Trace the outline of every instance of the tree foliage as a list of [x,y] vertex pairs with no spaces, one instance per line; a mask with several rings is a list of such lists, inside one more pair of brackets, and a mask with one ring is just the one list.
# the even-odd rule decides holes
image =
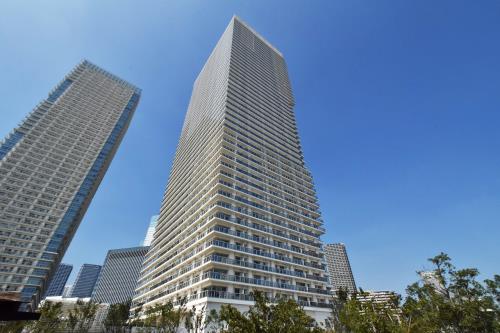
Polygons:
[[129,320],[129,313],[131,305],[131,301],[129,300],[123,303],[111,304],[110,306],[105,320],[104,325],[106,332],[113,333],[124,333],[129,331],[130,327],[128,320]]
[[96,314],[98,309],[99,304],[91,301],[85,302],[81,300],[77,300],[75,307],[68,312],[66,323],[67,330],[72,333],[87,333],[90,329],[93,323]]
[[260,292],[257,291],[252,294],[255,300],[255,305],[251,306],[248,312],[242,313],[230,305],[222,305],[219,314],[219,320],[223,322],[225,327],[221,332],[234,333],[298,333],[320,331],[315,325],[314,320],[293,300],[280,300],[275,304],[270,304],[267,298]]
[[146,332],[149,330],[160,333],[176,333],[188,314],[186,307],[187,300],[185,298],[177,300],[177,307],[171,300],[164,304],[158,304],[145,310],[146,316],[142,323],[143,329],[141,330]]
[[21,333],[25,327],[26,323],[25,321],[10,321],[8,322],[0,322],[0,333]]
[[[384,303],[371,299],[362,291],[349,296],[346,290],[340,289],[332,301],[331,316],[326,324],[326,330],[318,327],[314,321],[294,300],[283,299],[271,304],[261,292],[254,292],[255,303],[248,311],[243,313],[231,305],[222,305],[220,311],[192,308],[188,311],[185,299],[159,304],[144,311],[138,311],[135,317],[129,321],[130,302],[112,305],[104,323],[106,332],[117,333],[124,333],[133,326],[136,332],[176,333],[182,325],[190,333],[307,333],[329,332],[334,333],[500,333],[500,274],[481,283],[478,281],[479,271],[474,268],[456,269],[448,255],[442,253],[428,260],[434,266],[431,273],[432,281],[423,278],[407,287],[407,296],[402,305],[399,297]],[[41,314],[40,320],[27,324],[23,332],[27,333],[72,332],[88,332],[92,324],[98,308],[97,303],[78,301],[74,308],[64,316],[61,303],[45,302],[39,310]],[[23,322],[0,324],[0,332],[19,333],[23,330]]]
[[36,333],[52,333],[60,331],[64,326],[64,322],[62,318],[62,303],[54,303],[49,301],[45,301],[39,310],[40,312],[40,319],[32,322],[28,324],[28,328],[29,332]]
[[500,318],[499,299],[500,277],[496,274],[493,280],[485,280],[484,285],[477,281],[479,273],[476,268],[469,268],[457,270],[446,253],[442,253],[428,260],[434,265],[433,275],[437,282],[433,284],[420,281],[407,287],[407,299],[402,309],[411,332],[448,333],[483,333],[500,332]]
[[452,264],[450,257],[446,254],[442,253],[428,260],[434,265],[431,275],[432,281],[422,279],[408,286],[405,302],[401,305],[399,299],[394,299],[385,304],[371,300],[360,299],[363,293],[353,295],[349,298],[338,297],[334,300],[332,308],[332,318],[329,325],[332,331],[338,333],[404,333],[489,333],[500,332],[500,276],[495,275],[493,280],[485,280],[483,284],[477,281],[479,273],[477,269],[471,268],[457,270]]
[[[347,332],[360,333],[400,333],[404,332],[400,314],[399,299],[395,298],[387,302],[378,302],[373,299],[370,299],[367,293],[362,292],[351,297],[344,305],[341,311],[339,320],[343,325]],[[359,299],[358,296],[362,296],[363,300]]]

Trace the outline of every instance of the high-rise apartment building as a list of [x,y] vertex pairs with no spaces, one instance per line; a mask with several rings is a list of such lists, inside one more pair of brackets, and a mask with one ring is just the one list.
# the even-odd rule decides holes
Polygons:
[[91,297],[102,267],[100,265],[88,264],[83,264],[80,269],[71,291],[70,297],[75,298],[87,298]]
[[190,304],[206,305],[208,310],[219,307],[221,303],[230,303],[245,311],[252,303],[251,290],[262,290],[270,298],[294,298],[320,322],[330,314],[326,304],[330,298],[327,291],[328,281],[320,237],[324,231],[311,175],[305,166],[293,110],[294,101],[283,55],[240,19],[234,16],[196,80],[161,208],[154,240],[146,258],[133,308],[147,307],[183,296],[188,297]]
[[96,302],[113,304],[117,303],[121,303],[132,299],[134,295],[143,261],[148,250],[148,246],[144,247],[136,247],[110,250],[107,255],[92,296],[92,300]]
[[46,291],[44,297],[55,296],[63,296],[64,288],[74,266],[62,263],[58,267],[58,268],[55,274],[54,274]]
[[37,304],[53,274],[56,270],[80,223],[126,131],[140,97],[139,89],[87,61],[83,61],[73,69],[0,145],[0,291],[21,291],[22,300]]
[[154,234],[156,227],[159,215],[155,215],[151,217],[149,226],[148,227],[147,231],[146,236],[143,242],[143,246],[150,246],[154,238]]
[[356,286],[350,263],[348,257],[345,245],[341,243],[334,243],[332,244],[328,244],[324,247],[330,282],[333,290],[336,290],[340,288],[346,288],[351,293],[356,292]]

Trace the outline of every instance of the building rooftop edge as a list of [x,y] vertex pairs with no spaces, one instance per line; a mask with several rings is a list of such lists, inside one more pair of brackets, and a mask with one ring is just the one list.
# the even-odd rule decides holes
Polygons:
[[111,78],[123,84],[128,86],[133,89],[136,93],[141,94],[143,90],[128,81],[116,75],[94,63],[85,58],[77,65],[77,67],[81,65],[86,66],[92,67],[102,72]]
[[280,51],[266,39],[253,28],[239,17],[238,15],[234,14],[231,20],[235,20],[237,21],[243,25],[248,29],[257,37],[260,39],[267,45],[272,49],[279,55],[283,58],[283,55],[281,51]]
[[112,249],[108,250],[108,253],[125,252],[139,250],[146,249],[150,247],[148,246],[136,246],[134,247],[122,248],[116,249]]

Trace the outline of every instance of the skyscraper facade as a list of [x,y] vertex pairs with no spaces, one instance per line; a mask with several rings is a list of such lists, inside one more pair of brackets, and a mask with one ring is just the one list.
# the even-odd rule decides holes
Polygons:
[[80,269],[71,291],[70,297],[84,298],[91,297],[92,295],[101,270],[101,266],[92,264],[83,264]]
[[251,290],[262,290],[270,298],[292,298],[304,305],[305,309],[321,321],[328,316],[327,276],[320,237],[324,231],[311,175],[305,166],[293,111],[294,103],[284,58],[279,51],[238,18],[234,16],[196,80],[162,204],[154,241],[146,258],[133,308],[146,307],[182,296],[188,297],[190,304],[207,304],[207,309],[216,308],[223,303],[232,303],[243,311],[252,303]]
[[54,274],[46,291],[44,297],[55,296],[63,296],[64,288],[74,266],[62,263],[58,267],[56,273]]
[[143,246],[150,246],[154,238],[154,235],[159,215],[155,215],[151,217],[149,226],[147,231],[146,236],[143,242]]
[[333,290],[338,290],[340,287],[345,288],[351,293],[356,292],[356,286],[350,263],[348,257],[346,249],[344,244],[340,243],[334,243],[332,244],[327,244],[324,249],[325,249],[325,253],[326,259],[331,285]]
[[92,296],[92,300],[96,302],[113,304],[117,303],[121,303],[132,299],[134,295],[143,261],[148,250],[148,247],[135,247],[110,250],[107,255]]
[[23,301],[37,304],[73,237],[126,131],[139,100],[141,90],[87,61],[84,61],[75,67],[0,145],[0,291],[19,291]]

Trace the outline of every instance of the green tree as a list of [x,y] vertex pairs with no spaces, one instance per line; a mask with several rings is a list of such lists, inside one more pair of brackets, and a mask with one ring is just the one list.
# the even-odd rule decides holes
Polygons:
[[176,307],[171,300],[164,304],[159,304],[146,310],[146,317],[144,321],[144,327],[143,331],[147,331],[148,328],[154,328],[157,332],[172,333],[176,333],[184,319],[188,316],[188,312],[186,308],[187,299],[178,299]]
[[110,305],[104,324],[106,332],[115,333],[123,333],[128,332],[130,327],[128,323],[130,307],[132,302],[129,300],[122,303],[112,304]]
[[0,322],[0,333],[21,333],[26,325],[26,321],[12,321],[8,322]]
[[345,332],[345,330],[354,333],[401,333],[405,332],[399,304],[399,298],[394,298],[387,302],[377,302],[373,299],[369,299],[369,294],[362,291],[358,294],[353,294],[351,298],[346,302],[340,311],[339,316],[339,321],[343,330],[336,330],[333,332]]
[[260,292],[256,291],[252,294],[255,300],[255,305],[251,306],[248,312],[242,313],[230,305],[222,305],[219,316],[221,321],[224,322],[226,328],[222,332],[235,333],[292,333],[319,332],[323,330],[315,326],[314,319],[307,315],[303,309],[293,300],[280,300],[275,304],[270,304],[267,298]]
[[222,331],[223,331],[224,325],[217,310],[213,309],[211,309],[211,310],[208,314],[206,320],[206,332],[209,333],[218,333]]
[[66,325],[68,330],[73,333],[87,333],[90,329],[92,325],[99,306],[99,304],[91,301],[87,302],[81,301],[83,300],[78,300],[74,308],[69,311],[67,316]]
[[407,298],[403,308],[403,312],[408,322],[410,332],[434,333],[485,333],[500,332],[499,294],[500,278],[497,274],[493,280],[486,280],[484,285],[477,281],[479,273],[476,268],[457,269],[452,265],[450,257],[444,252],[428,260],[435,266],[433,273],[434,283],[422,280],[407,287]]
[[206,311],[206,307],[204,305],[199,311],[194,305],[186,314],[184,326],[189,333],[215,332],[219,332],[222,328],[220,324],[220,319],[218,314],[216,310],[212,309],[207,315]]
[[28,326],[29,332],[36,333],[52,333],[61,331],[64,325],[62,317],[62,303],[56,303],[48,301],[45,301],[39,310],[40,312],[40,319],[36,321],[31,322]]
[[328,332],[343,333],[348,333],[347,327],[340,321],[340,317],[343,310],[348,300],[349,294],[347,288],[339,287],[332,298],[331,303],[331,316],[327,319],[325,323]]

